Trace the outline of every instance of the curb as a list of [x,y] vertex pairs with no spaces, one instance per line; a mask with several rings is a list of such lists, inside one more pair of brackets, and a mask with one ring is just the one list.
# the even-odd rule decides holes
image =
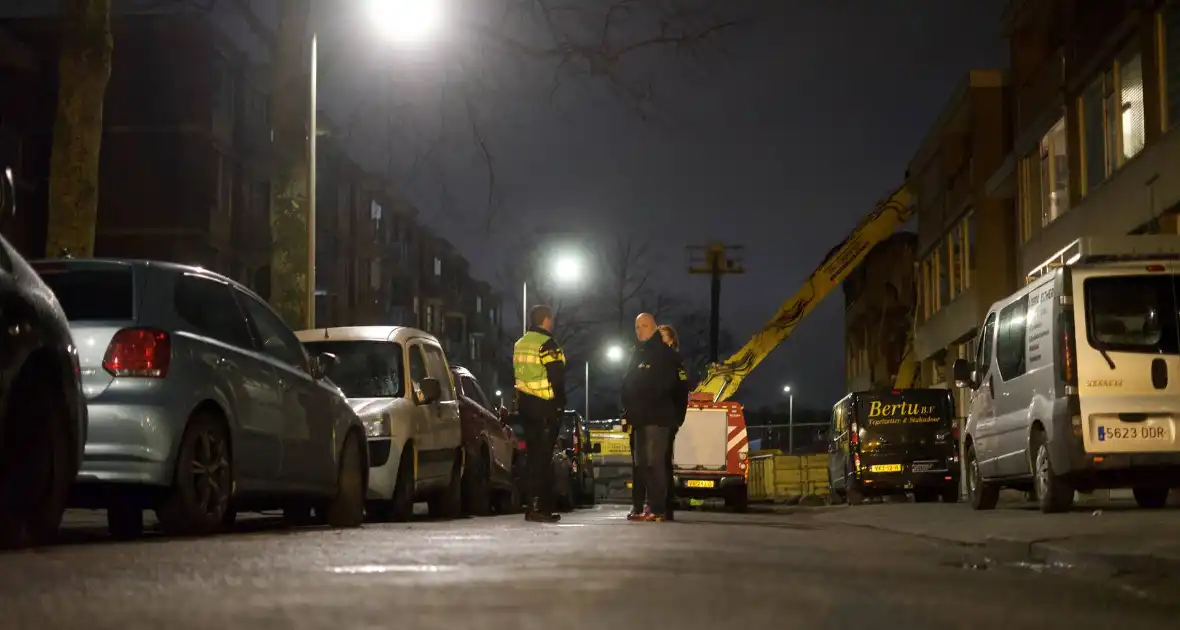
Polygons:
[[1105,553],[1072,549],[1062,544],[1072,539],[1065,538],[1035,541],[1024,541],[995,537],[989,537],[977,547],[995,559],[1008,562],[1023,562],[1107,571],[1114,573],[1145,573],[1159,575],[1180,574],[1180,559],[1145,554]]

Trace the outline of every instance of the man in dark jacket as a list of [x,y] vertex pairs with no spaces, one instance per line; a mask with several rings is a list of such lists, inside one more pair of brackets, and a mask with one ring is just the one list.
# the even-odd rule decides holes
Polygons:
[[553,511],[553,456],[559,420],[566,404],[565,381],[565,355],[552,334],[554,325],[552,308],[539,304],[530,310],[530,327],[514,345],[513,362],[517,406],[526,435],[526,457],[528,470],[530,499],[525,519],[536,522],[557,522],[561,517]]
[[[658,334],[655,319],[651,314],[643,313],[636,318],[636,333],[638,341],[625,377],[622,390],[623,404],[628,423],[632,425],[635,437],[633,455],[636,470],[633,482],[633,509],[628,519],[665,521],[670,480],[666,463],[671,443],[671,431],[683,420],[682,405],[677,399],[681,388],[682,366],[678,353],[664,343]],[[651,508],[651,516],[644,518],[644,499]]]

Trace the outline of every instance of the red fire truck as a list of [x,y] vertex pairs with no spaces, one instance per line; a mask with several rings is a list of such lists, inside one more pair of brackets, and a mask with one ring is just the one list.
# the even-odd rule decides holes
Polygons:
[[742,405],[734,401],[713,402],[711,394],[695,394],[691,396],[684,423],[677,435],[673,450],[673,481],[678,499],[694,499],[723,498],[726,506],[737,511],[745,511],[748,501],[747,488],[749,443]]

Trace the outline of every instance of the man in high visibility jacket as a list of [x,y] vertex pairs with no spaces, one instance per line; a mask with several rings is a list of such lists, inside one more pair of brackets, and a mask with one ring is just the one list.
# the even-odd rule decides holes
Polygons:
[[553,311],[549,306],[539,305],[532,308],[529,313],[530,327],[514,345],[513,360],[517,406],[525,431],[530,500],[525,516],[527,520],[538,522],[557,522],[561,517],[554,512],[554,494],[553,457],[560,417],[566,405],[565,382],[565,355],[552,335],[554,324]]

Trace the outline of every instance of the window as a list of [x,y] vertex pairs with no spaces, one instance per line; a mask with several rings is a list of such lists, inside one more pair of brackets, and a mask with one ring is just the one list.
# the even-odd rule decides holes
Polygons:
[[482,300],[481,296],[476,296],[475,301],[475,312],[478,314],[482,312]]
[[339,361],[327,369],[327,377],[342,390],[347,398],[400,398],[404,395],[403,350],[401,344],[385,341],[314,341],[304,345],[312,353],[332,353]]
[[1161,13],[1162,52],[1163,90],[1165,101],[1165,125],[1180,125],[1180,0],[1170,0]]
[[308,371],[306,353],[296,337],[277,315],[266,306],[255,298],[239,291],[237,295],[239,300],[253,324],[257,339],[261,341],[261,348],[264,353],[276,359],[306,372]]
[[1178,337],[1177,303],[1176,293],[1180,283],[1167,275],[1136,275],[1131,276],[1087,278],[1083,283],[1086,305],[1086,325],[1089,344],[1095,348],[1109,351],[1166,355],[1180,352]]
[[1028,296],[1024,295],[1014,303],[1004,308],[1000,312],[997,334],[996,357],[1001,378],[1006,382],[1025,374],[1025,319],[1027,308]]
[[135,292],[133,271],[130,266],[119,264],[72,265],[56,263],[39,263],[34,265],[34,269],[56,297],[68,321],[122,321],[135,319]]
[[976,368],[980,374],[985,373],[990,367],[996,324],[996,316],[993,312],[986,319],[984,326],[976,343]]
[[429,304],[426,308],[425,319],[425,328],[427,332],[434,333],[435,308],[433,304]]
[[451,401],[455,400],[455,393],[450,371],[445,360],[444,355],[442,350],[436,346],[430,345],[424,347],[429,374],[439,380],[442,392],[442,401]]
[[174,289],[173,302],[177,315],[191,326],[196,333],[235,347],[253,349],[254,345],[245,318],[229,286],[219,281],[190,274],[183,274],[178,277]]
[[976,255],[975,241],[976,237],[976,220],[973,211],[970,211],[964,220],[965,228],[965,236],[967,256],[966,255],[967,267],[967,286],[970,286],[971,274],[975,267]]
[[469,336],[470,359],[475,362],[481,361],[481,339],[479,334],[474,333]]
[[370,279],[370,287],[375,291],[379,290],[381,286],[381,262],[379,258],[370,259],[370,269],[369,273]]
[[1041,226],[1047,225],[1068,211],[1070,202],[1069,195],[1069,167],[1067,149],[1066,121],[1063,116],[1040,141],[1040,194]]
[[1029,155],[1020,160],[1018,168],[1018,201],[1019,226],[1022,242],[1027,242],[1039,232],[1040,225],[1039,217],[1043,216],[1042,205],[1041,184],[1036,155]]
[[1084,91],[1080,101],[1084,155],[1083,159],[1085,191],[1093,190],[1115,171],[1143,150],[1146,142],[1146,135],[1143,69],[1141,54],[1129,47]]
[[438,257],[434,257],[433,262],[433,272],[435,276],[442,276],[442,260]]
[[462,388],[466,396],[478,405],[489,411],[494,409],[482,389],[472,377],[465,376],[461,378]]
[[421,345],[415,344],[410,347],[409,354],[409,360],[410,378],[414,393],[417,397],[421,392],[421,383],[428,375],[425,359],[422,350]]
[[947,253],[945,245],[941,245],[936,249],[935,254],[937,274],[937,286],[938,292],[937,309],[940,309],[950,301],[950,283],[948,271],[948,266]]

